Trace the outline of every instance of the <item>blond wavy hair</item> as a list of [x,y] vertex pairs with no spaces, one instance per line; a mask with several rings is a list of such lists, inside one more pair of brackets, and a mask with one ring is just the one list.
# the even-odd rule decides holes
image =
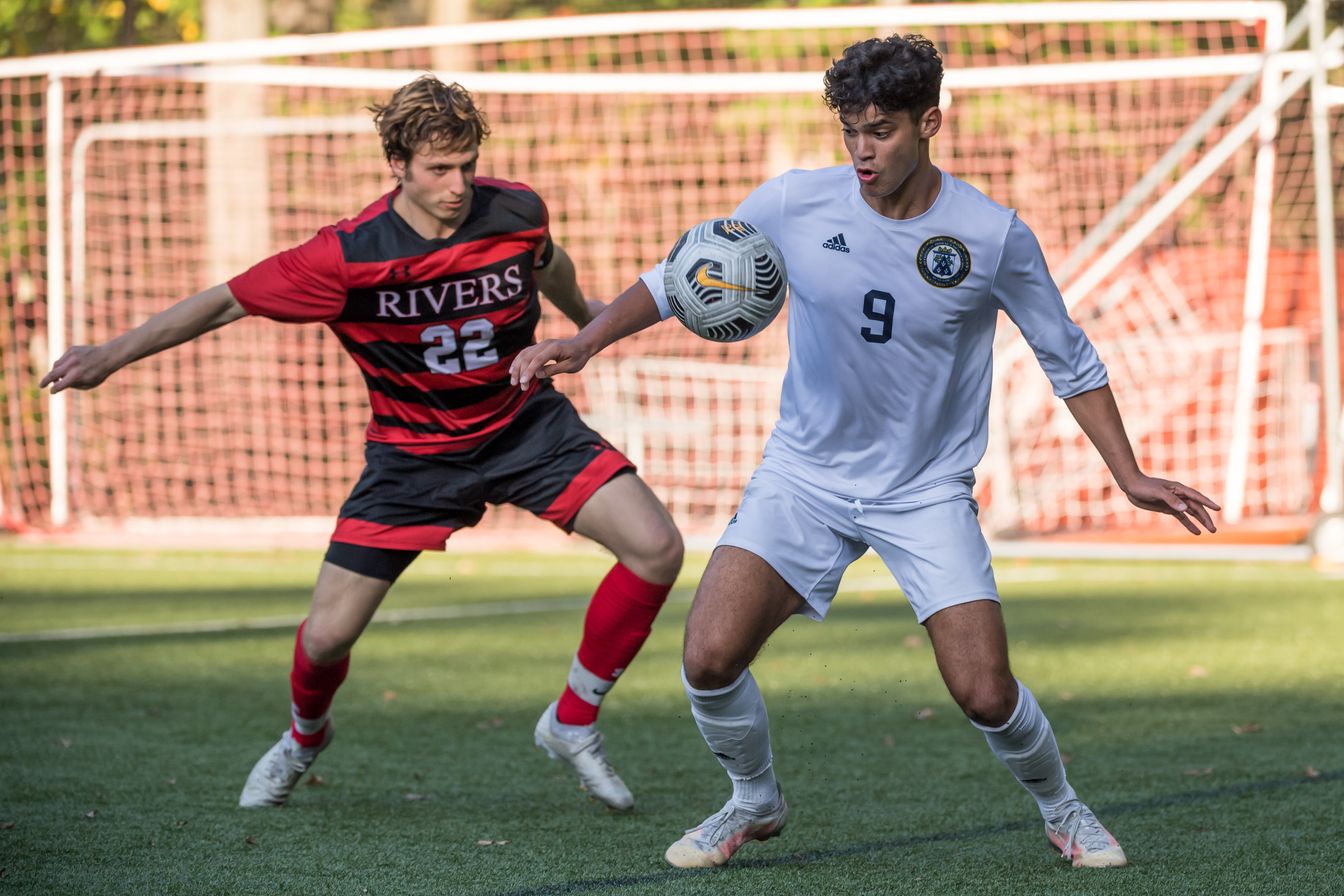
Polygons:
[[376,104],[369,107],[381,139],[384,153],[389,161],[409,162],[417,150],[427,147],[453,152],[465,150],[484,141],[489,134],[489,125],[468,91],[458,83],[446,84],[433,75],[424,75],[397,90],[386,104]]

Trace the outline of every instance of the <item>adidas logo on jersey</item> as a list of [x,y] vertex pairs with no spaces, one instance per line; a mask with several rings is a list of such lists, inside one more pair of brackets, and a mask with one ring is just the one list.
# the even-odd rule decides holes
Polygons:
[[850,249],[847,245],[843,233],[839,233],[822,243],[823,248],[845,253],[849,253]]

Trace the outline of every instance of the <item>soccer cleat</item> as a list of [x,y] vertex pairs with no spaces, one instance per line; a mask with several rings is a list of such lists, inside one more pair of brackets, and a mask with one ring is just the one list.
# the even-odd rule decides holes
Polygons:
[[333,735],[332,724],[328,722],[323,743],[315,748],[303,748],[293,738],[291,730],[286,730],[278,742],[260,758],[253,768],[246,781],[239,800],[240,807],[268,807],[284,805],[300,778],[311,766],[319,754],[331,742]]
[[570,740],[556,734],[552,727],[557,705],[554,701],[545,709],[534,730],[534,742],[553,759],[564,761],[575,771],[585,789],[594,797],[613,810],[624,811],[633,808],[634,799],[628,788],[611,766],[603,748],[602,734],[595,730],[582,740]]
[[1057,821],[1047,821],[1045,827],[1049,842],[1060,851],[1063,858],[1071,860],[1073,867],[1089,867],[1096,868],[1125,866],[1127,862],[1124,852],[1114,837],[1104,828],[1090,809],[1080,801],[1075,799],[1066,804]]
[[781,794],[778,809],[764,816],[746,813],[730,799],[721,810],[708,818],[698,827],[687,830],[684,836],[669,847],[665,854],[667,863],[679,868],[717,867],[725,864],[742,845],[751,840],[767,840],[781,833],[787,820],[788,808]]

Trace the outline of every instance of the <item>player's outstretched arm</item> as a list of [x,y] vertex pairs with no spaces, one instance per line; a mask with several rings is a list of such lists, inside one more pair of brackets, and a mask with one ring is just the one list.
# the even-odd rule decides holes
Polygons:
[[1210,532],[1217,530],[1209,512],[1221,509],[1219,505],[1195,489],[1178,482],[1148,476],[1140,470],[1127,437],[1112,391],[1108,385],[1065,399],[1065,404],[1105,461],[1113,476],[1132,504],[1146,510],[1172,515],[1192,534],[1201,535],[1200,527]]
[[654,298],[642,280],[638,280],[608,305],[574,337],[567,339],[548,339],[524,349],[514,358],[510,368],[511,383],[525,390],[534,378],[547,378],[560,373],[572,373],[581,370],[592,357],[610,344],[659,322],[661,317]]
[[550,264],[536,272],[537,283],[542,293],[563,313],[581,329],[605,308],[605,303],[597,300],[586,300],[578,283],[575,267],[571,258],[560,245],[555,243]]
[[155,315],[140,325],[102,344],[70,347],[56,362],[40,382],[41,389],[50,386],[52,394],[69,388],[90,389],[97,387],[109,376],[130,363],[192,339],[245,316],[246,312],[236,299],[227,284],[220,284],[183,300]]

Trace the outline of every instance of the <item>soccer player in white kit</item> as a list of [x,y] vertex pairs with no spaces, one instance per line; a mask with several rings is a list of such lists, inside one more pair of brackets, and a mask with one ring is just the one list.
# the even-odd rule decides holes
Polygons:
[[[758,187],[732,214],[771,236],[783,251],[790,274],[789,359],[777,423],[741,502],[709,562],[687,619],[682,678],[700,732],[732,780],[733,794],[725,806],[668,848],[665,859],[677,867],[721,866],[745,841],[770,839],[783,829],[789,810],[774,775],[766,709],[749,665],[774,630],[795,613],[822,620],[847,566],[871,547],[888,566],[929,634],[939,669],[953,698],[1040,808],[1048,838],[1075,867],[1124,866],[1125,852],[1070,787],[1050,725],[1030,690],[1010,672],[1004,624],[989,555],[972,496],[973,472],[986,447],[994,330],[1000,309],[1018,325],[1048,378],[1134,506],[1175,516],[1193,534],[1216,531],[1209,512],[1219,506],[1191,487],[1146,475],[1139,469],[1097,352],[1068,314],[1033,233],[1014,213],[931,164],[928,141],[940,130],[941,60],[933,43],[917,35],[866,40],[851,46],[826,74],[824,100],[837,115],[852,165],[787,173]],[[659,265],[636,282],[574,338],[545,341],[518,354],[511,371],[515,383],[577,370],[608,344],[670,316]]]

